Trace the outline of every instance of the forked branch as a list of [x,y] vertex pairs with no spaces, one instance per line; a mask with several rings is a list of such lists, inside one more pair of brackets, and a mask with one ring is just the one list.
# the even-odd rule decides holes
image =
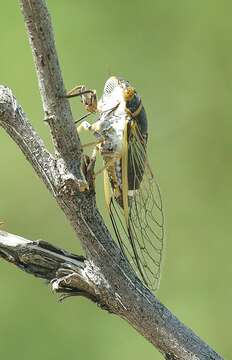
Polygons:
[[24,270],[37,276],[45,278],[53,283],[53,288],[66,294],[83,295],[99,303],[103,307],[127,320],[139,333],[150,341],[168,359],[223,359],[189,329],[180,322],[139,280],[113,240],[96,206],[92,174],[93,170],[93,164],[83,157],[80,141],[76,131],[68,101],[64,97],[65,91],[57,57],[49,13],[44,0],[22,0],[20,1],[35,62],[46,121],[50,127],[55,149],[55,155],[51,155],[47,150],[9,89],[5,87],[0,87],[0,124],[17,144],[38,175],[43,181],[69,220],[86,253],[86,259],[66,252],[44,242],[33,242],[2,232],[0,234],[0,256]]

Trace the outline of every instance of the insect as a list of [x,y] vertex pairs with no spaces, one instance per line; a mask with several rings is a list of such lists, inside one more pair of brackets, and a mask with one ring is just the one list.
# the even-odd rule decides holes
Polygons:
[[104,175],[104,188],[106,204],[114,231],[122,252],[143,281],[150,289],[154,290],[158,288],[161,270],[161,265],[164,243],[164,221],[163,208],[160,190],[151,170],[148,160],[147,151],[148,127],[146,113],[140,98],[136,91],[129,82],[118,77],[113,76],[108,79],[105,84],[102,97],[98,100],[95,90],[89,90],[84,86],[78,86],[67,93],[67,97],[79,96],[88,113],[81,120],[93,113],[99,115],[93,125],[85,120],[77,127],[78,132],[84,129],[92,132],[97,141],[86,145],[94,145],[93,158],[98,151],[103,156],[104,167],[102,171]]

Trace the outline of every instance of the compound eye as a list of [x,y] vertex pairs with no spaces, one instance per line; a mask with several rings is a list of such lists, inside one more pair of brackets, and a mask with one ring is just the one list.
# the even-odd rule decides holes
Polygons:
[[129,87],[125,89],[124,92],[124,97],[125,101],[129,101],[133,98],[136,93],[135,89],[131,87]]

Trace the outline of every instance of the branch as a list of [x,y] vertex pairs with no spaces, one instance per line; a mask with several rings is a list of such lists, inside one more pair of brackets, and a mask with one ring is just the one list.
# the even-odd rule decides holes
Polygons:
[[78,134],[75,128],[75,124],[72,117],[70,106],[68,100],[64,97],[65,93],[64,85],[59,65],[51,23],[50,16],[48,12],[44,1],[28,0],[21,0],[20,2],[23,13],[36,68],[41,96],[45,115],[45,120],[49,123],[56,152],[58,157],[64,161],[67,168],[72,175],[71,177],[83,188],[87,185],[82,173],[80,165],[82,150]]
[[17,144],[38,175],[43,181],[52,194],[55,195],[54,185],[58,180],[58,173],[55,171],[56,167],[56,161],[46,149],[40,137],[32,127],[21,107],[17,102],[10,89],[0,85],[0,125]]
[[50,127],[55,149],[55,158],[46,150],[41,140],[33,129],[21,108],[17,103],[10,90],[4,87],[0,87],[0,124],[18,145],[39,176],[43,181],[69,220],[86,253],[86,260],[66,252],[44,242],[28,242],[21,239],[17,241],[15,236],[0,234],[0,255],[7,260],[16,264],[25,270],[38,276],[45,277],[49,280],[55,278],[55,290],[63,290],[71,290],[88,297],[100,303],[103,307],[127,320],[142,335],[155,345],[159,351],[165,355],[166,359],[222,359],[215,352],[196,335],[179,321],[139,280],[113,240],[96,206],[93,175],[93,164],[83,157],[79,139],[74,124],[68,102],[62,97],[65,92],[57,57],[50,19],[44,0],[20,0],[25,20],[36,66],[42,100],[46,119]]
[[[43,241],[35,241],[27,240],[19,236],[0,231],[0,256],[9,262],[17,266],[22,270],[37,277],[45,279],[51,282],[52,288],[55,292],[63,294],[62,299],[68,296],[76,295],[77,296],[83,296],[97,303],[104,309],[111,311],[102,301],[103,297],[99,293],[99,288],[105,280],[97,267],[91,261],[87,261],[84,257],[72,254],[55,246]],[[165,352],[166,359],[223,359],[208,347],[204,344],[192,333],[193,344],[196,352],[192,353],[185,346],[185,351],[181,351],[177,348],[175,352]],[[188,334],[186,330],[191,334],[190,330],[182,328],[183,327],[162,305],[157,302],[157,307],[156,311],[163,315],[163,322],[165,322],[167,327],[175,320],[176,328],[176,332],[183,336],[183,343],[188,342]],[[159,340],[169,348],[171,339],[165,337],[168,335],[164,332]],[[199,353],[199,345],[202,346]],[[156,327],[160,326],[159,321]],[[121,301],[119,296],[118,301]]]
[[44,241],[32,241],[0,230],[0,256],[28,273],[40,278],[48,280],[51,284],[54,291],[64,294],[63,295],[62,299],[68,296],[75,295],[84,296],[95,302],[99,302],[97,291],[95,283],[100,282],[101,275],[96,267],[91,262],[86,260],[83,256],[74,255],[64,250],[58,248]]

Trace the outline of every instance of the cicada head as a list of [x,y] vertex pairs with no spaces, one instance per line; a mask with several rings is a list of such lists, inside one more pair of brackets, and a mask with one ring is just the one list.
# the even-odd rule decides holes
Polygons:
[[136,93],[135,89],[133,87],[129,86],[123,91],[123,95],[126,102],[129,102],[135,97]]
[[120,80],[121,86],[123,90],[123,97],[125,101],[126,109],[129,114],[133,116],[131,117],[136,117],[139,113],[140,112],[142,107],[141,103],[141,99],[134,88],[132,87],[128,81],[121,79]]

